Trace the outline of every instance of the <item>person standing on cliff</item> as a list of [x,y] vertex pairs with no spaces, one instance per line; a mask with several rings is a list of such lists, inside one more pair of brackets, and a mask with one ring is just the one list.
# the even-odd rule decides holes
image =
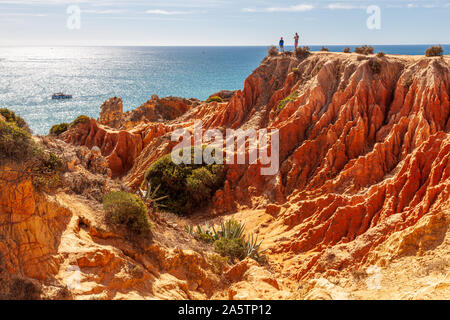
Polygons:
[[284,41],[282,36],[279,42],[280,50],[282,52],[284,52]]
[[297,32],[296,31],[294,38],[295,42],[294,46],[296,50],[297,49],[299,41],[299,36]]

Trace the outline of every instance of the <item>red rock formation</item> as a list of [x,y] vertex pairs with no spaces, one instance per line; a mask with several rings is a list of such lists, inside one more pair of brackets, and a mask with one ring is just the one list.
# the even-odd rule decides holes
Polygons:
[[96,147],[100,148],[102,155],[107,158],[113,176],[117,177],[128,171],[133,165],[135,159],[143,149],[143,138],[141,135],[142,128],[137,128],[129,131],[121,130],[112,130],[99,125],[93,118],[92,120],[80,124],[61,135],[61,139],[69,143],[86,146],[90,148]]
[[101,111],[98,120],[99,123],[113,128],[118,128],[121,124],[123,116],[123,103],[121,98],[113,97],[103,103],[104,104],[100,107]]
[[[352,54],[316,53],[303,60],[285,56],[267,58],[245,81],[244,89],[235,93],[228,103],[205,103],[189,110],[177,118],[157,126],[153,123],[131,131],[109,132],[99,127],[94,121],[72,134],[65,140],[80,144],[100,146],[103,155],[110,155],[112,169],[116,174],[129,172],[125,179],[131,187],[136,187],[140,182],[147,167],[160,156],[170,151],[169,134],[175,127],[189,127],[197,120],[203,120],[204,129],[217,128],[278,128],[280,133],[280,172],[275,176],[260,176],[259,171],[260,165],[230,165],[224,188],[216,193],[214,200],[217,211],[234,210],[243,206],[254,207],[272,202],[267,210],[283,228],[281,234],[273,239],[272,254],[285,254],[291,257],[290,267],[296,266],[295,278],[305,278],[324,271],[320,263],[330,248],[346,246],[348,254],[325,271],[331,273],[347,268],[355,268],[366,260],[370,249],[381,243],[391,234],[415,224],[424,216],[448,211],[450,188],[449,170],[450,104],[450,70],[448,58],[401,57],[378,58],[374,56],[362,61]],[[291,95],[291,99],[280,109],[280,101]],[[380,66],[380,72],[375,72],[371,65]]]

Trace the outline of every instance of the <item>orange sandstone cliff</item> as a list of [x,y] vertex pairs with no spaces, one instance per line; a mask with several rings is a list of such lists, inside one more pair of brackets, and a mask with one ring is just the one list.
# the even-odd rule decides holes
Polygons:
[[[70,160],[75,164],[71,174],[82,171],[85,181],[100,180],[104,191],[114,182],[134,192],[141,183],[146,170],[152,163],[172,150],[171,132],[182,127],[192,130],[194,122],[201,120],[205,129],[278,129],[280,136],[280,171],[274,176],[260,176],[260,164],[227,166],[227,177],[223,188],[214,195],[210,207],[185,219],[169,216],[155,219],[157,237],[152,242],[138,244],[108,228],[102,217],[100,205],[92,199],[87,200],[82,185],[76,190],[62,190],[54,195],[36,194],[26,181],[16,185],[21,195],[2,185],[2,223],[0,248],[9,275],[14,274],[42,284],[48,297],[55,297],[71,266],[78,266],[82,275],[79,289],[64,288],[64,294],[73,298],[126,298],[321,299],[365,299],[370,298],[419,299],[450,298],[450,251],[449,246],[450,192],[450,57],[434,58],[402,56],[377,57],[320,52],[301,59],[286,55],[266,58],[246,80],[243,89],[235,92],[223,102],[203,102],[170,97],[161,99],[156,96],[134,111],[124,112],[121,99],[114,98],[104,103],[99,117],[73,127],[56,139],[45,143],[61,151],[76,148],[99,150],[98,161],[104,164],[100,173],[81,160]],[[257,233],[263,241],[269,261],[264,266],[247,259],[218,272],[213,261],[196,251],[207,250],[183,232],[182,224],[215,223],[230,216],[244,222],[248,231]]]

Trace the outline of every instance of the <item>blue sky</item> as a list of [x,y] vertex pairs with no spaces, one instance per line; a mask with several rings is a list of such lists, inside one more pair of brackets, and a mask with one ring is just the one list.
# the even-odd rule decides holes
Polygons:
[[[299,32],[302,44],[316,45],[353,44],[450,44],[450,0],[378,0],[305,1],[280,0],[276,1],[260,0],[109,0],[0,0],[0,45],[52,45],[240,45],[263,45],[276,44],[280,36],[284,36],[290,43],[293,32]],[[381,29],[368,29],[366,22],[370,15],[366,10],[371,5],[379,6],[381,14]],[[67,26],[68,15],[67,8],[73,4],[81,8],[80,28],[71,30]]]

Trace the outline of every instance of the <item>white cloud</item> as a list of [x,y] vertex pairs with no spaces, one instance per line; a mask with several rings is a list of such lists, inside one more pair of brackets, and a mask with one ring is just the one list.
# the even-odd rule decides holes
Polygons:
[[350,4],[335,3],[327,5],[327,8],[333,10],[345,10],[358,9],[362,7]]
[[309,11],[313,9],[314,7],[313,5],[301,4],[300,5],[296,5],[288,7],[275,7],[267,8],[266,11],[271,12],[296,12]]
[[295,5],[287,7],[271,7],[259,9],[249,8],[243,8],[242,11],[247,12],[301,12],[310,11],[314,9],[314,5],[304,4],[297,4],[299,5]]
[[193,12],[189,11],[170,11],[159,9],[155,9],[153,10],[147,10],[146,12],[147,14],[164,15],[176,15],[189,14]]
[[0,13],[0,16],[15,17],[27,16],[32,17],[46,17],[47,15],[48,14],[32,13]]

